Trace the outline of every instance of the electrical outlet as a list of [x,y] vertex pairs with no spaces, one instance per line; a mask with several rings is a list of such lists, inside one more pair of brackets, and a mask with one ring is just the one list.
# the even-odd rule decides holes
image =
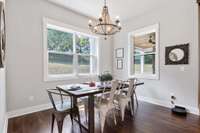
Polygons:
[[171,103],[172,109],[175,105],[176,98],[174,94],[174,93],[170,93],[170,97],[171,101],[170,99]]
[[170,93],[170,96],[171,100],[176,100],[176,98],[174,94],[175,93]]

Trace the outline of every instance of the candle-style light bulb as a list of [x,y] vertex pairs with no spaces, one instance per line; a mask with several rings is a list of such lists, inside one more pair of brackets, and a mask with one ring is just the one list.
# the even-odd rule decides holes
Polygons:
[[116,16],[116,21],[115,19],[116,24],[120,23],[119,16]]
[[88,24],[92,24],[92,20],[90,20],[89,19]]
[[120,26],[121,28],[121,23],[120,22],[117,24],[119,28]]
[[109,25],[106,30],[108,31],[106,32],[111,32],[112,29]]
[[94,29],[97,30],[97,27],[95,25]]
[[116,20],[119,20],[121,18],[118,16],[116,16]]

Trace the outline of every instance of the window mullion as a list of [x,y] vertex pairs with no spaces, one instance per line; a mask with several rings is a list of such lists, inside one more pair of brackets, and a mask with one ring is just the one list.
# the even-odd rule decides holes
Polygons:
[[150,55],[157,54],[155,52],[151,52],[149,53],[145,53],[142,55]]
[[142,55],[140,59],[141,59],[141,74],[145,73],[144,72],[144,55]]
[[93,53],[92,49],[93,51],[92,43],[92,39],[91,38],[89,39],[90,45],[90,74],[92,74],[93,70],[93,57],[91,56]]
[[74,56],[73,61],[73,67],[74,73],[77,77],[78,73],[78,58],[76,52],[76,46],[75,33],[73,33],[73,58]]

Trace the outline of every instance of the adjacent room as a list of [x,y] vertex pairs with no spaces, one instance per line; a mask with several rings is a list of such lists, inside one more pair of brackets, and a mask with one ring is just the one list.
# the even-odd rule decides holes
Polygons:
[[200,133],[200,35],[199,37],[200,30],[199,26],[200,22],[200,0],[79,0],[0,0],[0,133],[122,133]]

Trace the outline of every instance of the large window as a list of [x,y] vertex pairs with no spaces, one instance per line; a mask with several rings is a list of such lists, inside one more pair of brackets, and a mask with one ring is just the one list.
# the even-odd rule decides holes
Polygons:
[[81,76],[87,76],[96,75],[98,67],[97,63],[98,59],[98,50],[97,52],[98,39],[95,37],[81,32],[77,32],[75,29],[71,30],[71,27],[69,26],[64,25],[57,22],[48,20],[48,22],[45,18],[44,25],[44,30],[45,62],[45,80],[58,79],[63,79]]
[[159,54],[158,49],[158,27],[159,29],[158,25],[154,25],[152,26],[146,27],[135,31],[130,33],[129,36],[130,49],[129,52],[129,76],[132,77],[144,78],[153,79],[158,79],[159,77],[158,55]]

